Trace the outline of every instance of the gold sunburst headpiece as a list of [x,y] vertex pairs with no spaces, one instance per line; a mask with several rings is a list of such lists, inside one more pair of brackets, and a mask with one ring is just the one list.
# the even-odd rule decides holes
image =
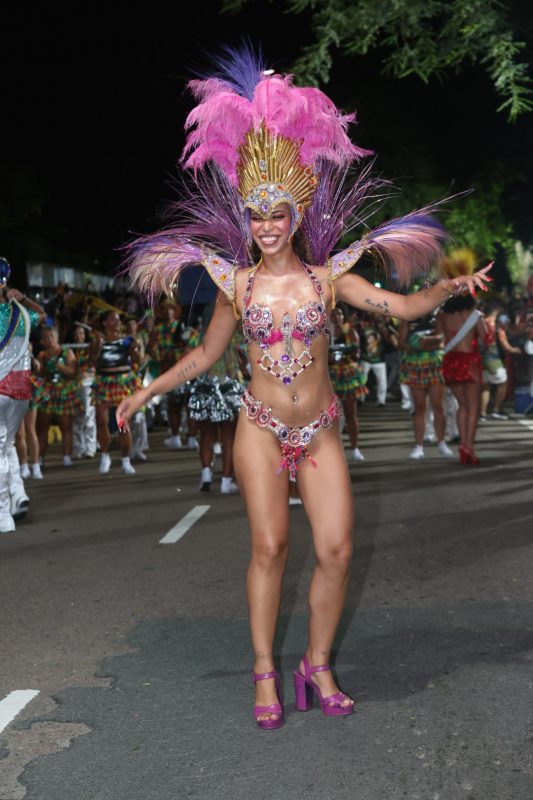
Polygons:
[[303,166],[300,161],[301,140],[292,140],[271,132],[263,121],[258,130],[250,130],[246,135],[245,143],[238,148],[239,160],[237,167],[239,193],[243,201],[244,208],[255,211],[263,218],[268,217],[278,205],[285,203],[289,205],[292,215],[291,233],[300,225],[305,209],[311,204],[313,196],[319,182],[319,174],[310,166]]
[[476,255],[473,250],[467,247],[453,248],[442,260],[442,269],[448,278],[453,278],[466,275],[472,275],[475,271],[477,260]]

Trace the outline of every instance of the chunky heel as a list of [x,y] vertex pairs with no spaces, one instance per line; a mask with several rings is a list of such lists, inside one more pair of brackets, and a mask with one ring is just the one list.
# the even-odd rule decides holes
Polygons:
[[313,700],[313,691],[308,686],[304,677],[299,672],[294,672],[294,683],[295,691],[296,709],[299,711],[308,711],[311,709]]
[[[313,695],[316,694],[319,701],[322,712],[325,716],[344,716],[352,714],[354,709],[354,701],[343,692],[339,691],[329,696],[323,697],[317,684],[311,676],[315,673],[331,670],[328,664],[323,665],[311,666],[305,655],[302,660],[304,668],[304,675],[299,671],[294,671],[294,680],[296,700],[296,709],[300,711],[307,711],[311,709],[313,701]],[[345,703],[349,700],[349,704]]]

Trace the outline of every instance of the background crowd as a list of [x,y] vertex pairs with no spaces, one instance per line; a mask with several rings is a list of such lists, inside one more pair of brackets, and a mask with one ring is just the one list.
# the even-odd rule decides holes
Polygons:
[[[162,373],[200,343],[211,317],[216,300],[185,307],[168,298],[151,309],[132,292],[111,289],[97,295],[89,284],[83,292],[60,286],[41,305],[22,293],[3,287],[4,323],[9,324],[10,295],[26,304],[32,314],[28,354],[31,358],[29,405],[5,458],[11,483],[17,457],[21,472],[5,504],[6,530],[14,530],[14,521],[26,512],[30,503],[22,481],[44,479],[49,446],[61,446],[63,467],[71,468],[77,459],[98,457],[98,470],[102,476],[112,470],[113,452],[119,451],[122,474],[135,475],[135,462],[145,462],[152,432],[167,429],[164,445],[173,450],[187,449],[199,451],[199,491],[211,491],[216,455],[221,456],[220,493],[227,494],[239,491],[233,477],[232,446],[242,396],[249,378],[247,350],[239,327],[225,353],[208,372],[162,396],[156,396],[132,418],[131,432],[119,433],[113,412],[124,398]],[[471,295],[450,298],[434,315],[409,323],[339,305],[332,311],[329,364],[331,383],[343,406],[343,423],[351,460],[364,462],[365,456],[358,445],[359,430],[358,407],[372,401],[379,408],[393,402],[412,415],[413,441],[405,456],[419,461],[428,455],[426,445],[435,443],[438,457],[455,458],[451,445],[457,444],[460,463],[468,467],[480,464],[475,449],[476,429],[490,418],[505,424],[511,410],[520,414],[533,412],[533,277],[521,293],[509,298],[492,292],[482,305]],[[0,396],[12,405],[23,402],[11,391],[8,377],[5,391],[0,385]],[[290,503],[299,503],[296,487],[292,485]]]
[[[146,385],[199,343],[212,311],[212,304],[182,307],[169,300],[152,309],[130,292],[110,290],[99,296],[91,292],[77,293],[60,286],[45,305],[47,320],[32,333],[34,389],[30,410],[17,440],[24,477],[40,478],[48,444],[57,426],[61,434],[64,465],[70,467],[74,458],[93,457],[101,450],[100,473],[110,469],[109,445],[116,431],[112,409],[142,381]],[[415,446],[411,458],[424,457],[423,441],[436,439],[441,456],[453,455],[447,444],[458,440],[456,417],[459,396],[453,380],[446,379],[445,341],[451,337],[441,321],[452,314],[454,326],[478,304],[468,297],[464,312],[444,309],[434,317],[407,324],[340,306],[333,312],[330,363],[331,381],[343,404],[351,455],[356,461],[365,458],[357,446],[358,428],[357,406],[371,399],[379,406],[399,401],[403,410],[413,413]],[[161,398],[157,398],[142,411],[132,428],[132,439],[116,436],[122,448],[122,471],[133,475],[132,460],[145,460],[150,431],[163,425],[170,433],[164,444],[170,448],[199,448],[204,490],[211,486],[213,449],[225,452],[223,490],[236,490],[231,478],[231,443],[241,394],[248,378],[246,348],[237,333],[229,350],[211,372]],[[490,418],[505,421],[510,407],[520,414],[530,410],[533,366],[525,344],[531,339],[533,320],[533,280],[522,296],[494,296],[481,306],[482,313],[473,334],[467,334],[453,349],[479,352],[479,371],[466,384],[471,383],[476,424]],[[102,360],[102,348],[111,352]]]

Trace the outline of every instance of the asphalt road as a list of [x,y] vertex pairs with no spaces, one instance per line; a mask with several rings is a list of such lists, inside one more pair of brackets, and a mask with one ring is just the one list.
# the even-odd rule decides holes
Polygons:
[[[481,428],[478,468],[440,459],[431,445],[423,462],[408,461],[411,439],[408,416],[395,405],[363,408],[361,445],[367,461],[350,465],[357,508],[356,544],[347,605],[338,638],[335,663],[341,686],[358,699],[356,713],[350,718],[325,719],[317,708],[305,714],[294,711],[291,674],[305,647],[306,593],[313,561],[305,512],[293,507],[291,549],[278,636],[287,705],[287,724],[279,731],[261,732],[252,720],[251,660],[244,589],[248,550],[247,527],[240,497],[198,493],[199,464],[194,453],[165,451],[162,432],[154,435],[148,461],[132,478],[120,474],[118,454],[109,476],[99,476],[95,460],[63,469],[55,452],[42,482],[28,482],[32,509],[15,534],[0,535],[1,637],[0,701],[20,689],[39,692],[0,733],[0,800],[230,800],[527,800],[532,800],[533,581],[530,575],[533,551],[533,423],[493,421]],[[199,505],[210,507],[175,544],[158,543],[177,522]]]

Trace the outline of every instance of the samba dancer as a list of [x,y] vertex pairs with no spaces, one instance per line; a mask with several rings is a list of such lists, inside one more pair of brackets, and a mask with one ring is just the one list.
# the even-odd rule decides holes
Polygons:
[[15,531],[15,519],[26,513],[29,503],[20,474],[19,462],[14,443],[17,431],[27,410],[32,392],[31,373],[31,355],[29,347],[29,336],[31,328],[35,327],[46,317],[43,308],[18,290],[7,286],[11,270],[8,262],[3,256],[0,260],[0,534]]
[[194,128],[187,141],[185,166],[195,170],[196,182],[180,205],[184,218],[180,225],[131,244],[129,268],[135,288],[152,295],[173,290],[183,266],[201,262],[221,291],[210,325],[201,344],[147,388],[120,403],[116,418],[125,431],[133,414],[152,394],[165,392],[206,371],[224,352],[241,317],[252,370],[251,382],[243,398],[234,447],[235,472],[245,502],[251,530],[252,551],[247,581],[250,619],[255,660],[253,678],[256,690],[255,718],[261,728],[279,728],[284,721],[273,649],[289,535],[288,476],[297,475],[298,486],[311,527],[317,563],[310,587],[309,646],[294,675],[298,710],[308,710],[314,691],[326,716],[351,714],[354,702],[338,688],[328,663],[345,596],[352,551],[353,515],[351,481],[338,428],[340,401],[333,395],[328,375],[328,312],[339,299],[361,309],[411,319],[428,313],[450,295],[483,285],[485,269],[472,276],[443,280],[417,294],[405,296],[377,288],[350,271],[364,252],[380,256],[405,282],[438,258],[445,232],[427,210],[384,224],[344,251],[329,255],[346,228],[360,220],[360,204],[376,184],[364,170],[350,186],[341,186],[347,165],[366,154],[352,143],[345,132],[352,116],[341,116],[332,102],[317,88],[295,88],[291,77],[266,73],[250,51],[227,51],[227,62],[218,64],[221,77],[191,82],[199,103],[188,118],[187,128]]

